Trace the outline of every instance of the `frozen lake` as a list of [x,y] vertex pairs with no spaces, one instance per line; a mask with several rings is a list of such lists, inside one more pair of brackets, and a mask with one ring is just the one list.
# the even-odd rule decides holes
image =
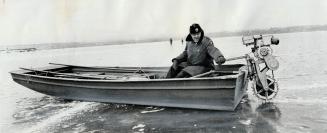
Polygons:
[[[249,99],[242,102],[235,112],[199,110],[130,105],[97,103],[91,102],[80,102],[76,101],[70,102],[44,95],[30,90],[13,82],[8,72],[23,67],[30,68],[47,66],[49,62],[89,66],[171,66],[171,59],[181,53],[185,46],[180,40],[175,40],[171,46],[168,40],[164,42],[143,43],[133,44],[75,48],[64,49],[42,50],[31,52],[24,52],[0,53],[0,108],[0,132],[116,132],[261,132],[322,132],[327,132],[327,92],[327,32],[305,32],[301,33],[275,34],[280,40],[280,45],[273,46],[274,52],[280,62],[280,67],[275,74],[278,80],[280,89],[276,98],[270,104],[264,104],[253,96],[249,89]],[[250,48],[241,45],[241,37],[213,38],[215,44],[224,54],[227,58],[239,56],[250,52]]]

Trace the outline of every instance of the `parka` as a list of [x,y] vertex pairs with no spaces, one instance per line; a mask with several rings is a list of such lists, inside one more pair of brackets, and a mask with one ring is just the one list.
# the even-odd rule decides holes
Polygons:
[[180,64],[185,64],[187,65],[181,70],[186,72],[192,76],[194,76],[208,71],[214,69],[214,59],[217,63],[219,57],[223,56],[219,49],[215,47],[213,41],[208,37],[204,36],[202,31],[201,36],[201,37],[198,43],[195,43],[189,33],[186,39],[186,45],[185,49],[180,55],[173,59],[173,61],[176,60]]

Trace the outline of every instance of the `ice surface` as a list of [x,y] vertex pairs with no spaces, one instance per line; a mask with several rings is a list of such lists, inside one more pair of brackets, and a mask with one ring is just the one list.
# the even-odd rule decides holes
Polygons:
[[[132,105],[64,101],[60,99],[47,96],[30,90],[13,82],[8,72],[22,67],[33,68],[43,66],[47,66],[49,62],[91,66],[171,66],[171,59],[181,53],[185,46],[180,43],[174,42],[172,46],[168,42],[158,42],[123,45],[44,50],[29,52],[22,52],[0,53],[0,103],[1,107],[0,114],[0,132],[117,132],[327,132],[327,83],[327,44],[327,32],[303,32],[301,33],[275,34],[280,40],[279,46],[273,46],[274,52],[280,62],[280,67],[275,74],[279,83],[280,90],[278,95],[272,104],[265,104],[252,96],[251,90],[249,90],[249,100],[242,102],[235,112],[200,110],[169,108],[136,106]],[[213,38],[216,46],[228,57],[235,57],[248,53],[250,49],[241,44],[241,37]]]

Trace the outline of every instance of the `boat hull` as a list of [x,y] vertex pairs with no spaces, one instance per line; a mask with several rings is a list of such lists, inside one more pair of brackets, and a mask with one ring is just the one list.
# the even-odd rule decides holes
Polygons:
[[[30,74],[30,72],[23,70],[19,71],[11,72],[14,81],[26,87],[38,92],[48,95],[64,98],[64,99],[77,100],[100,102],[119,103],[130,104],[147,105],[188,108],[219,110],[234,110],[237,106],[245,93],[247,88],[246,71],[240,71],[237,74],[218,77],[198,78],[166,79],[136,80],[105,80],[83,79],[76,79],[64,78],[50,77]],[[43,68],[42,70],[58,69],[59,67],[53,67],[51,68]]]

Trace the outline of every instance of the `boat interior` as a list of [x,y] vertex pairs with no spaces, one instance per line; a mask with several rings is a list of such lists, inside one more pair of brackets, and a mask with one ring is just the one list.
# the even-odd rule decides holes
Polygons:
[[[27,71],[25,74],[42,76],[53,77],[63,78],[86,79],[111,80],[142,79],[165,79],[168,71],[169,67],[98,67],[78,66],[49,63],[57,67],[52,67],[45,69],[36,69],[20,68]],[[235,75],[239,73],[240,69],[245,64],[229,64],[220,66],[218,70],[212,70],[208,72],[191,77],[190,78],[213,77],[228,75]]]

